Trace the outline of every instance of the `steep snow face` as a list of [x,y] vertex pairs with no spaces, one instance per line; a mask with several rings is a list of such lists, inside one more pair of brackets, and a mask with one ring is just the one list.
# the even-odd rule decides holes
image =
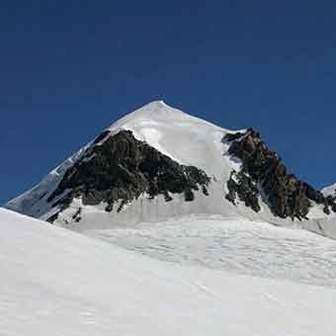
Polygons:
[[228,131],[215,125],[194,117],[167,105],[161,101],[153,102],[126,116],[109,127],[109,130],[113,133],[121,129],[126,129],[131,130],[138,139],[146,142],[164,154],[183,164],[195,166],[203,169],[211,175],[220,176],[224,170],[230,169],[232,165],[224,156],[226,149],[223,145],[222,139]]
[[226,335],[245,336],[250,335],[271,336],[283,335],[328,336],[334,335],[336,323],[332,317],[336,312],[336,293],[334,289],[248,276],[237,275],[198,266],[184,266],[153,259],[120,249],[112,244],[89,238],[0,208],[0,271],[1,275],[0,290],[0,322],[1,334],[13,336],[55,335],[80,336],[90,335],[110,336],[137,335],[141,336],[162,335]]

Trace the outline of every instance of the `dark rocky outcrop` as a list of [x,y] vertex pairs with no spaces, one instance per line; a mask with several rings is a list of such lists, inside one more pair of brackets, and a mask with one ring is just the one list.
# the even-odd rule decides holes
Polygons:
[[288,217],[301,219],[306,218],[312,205],[312,201],[324,205],[324,212],[329,214],[331,210],[336,212],[336,205],[335,200],[331,197],[326,197],[320,192],[305,182],[298,179],[295,175],[288,173],[287,169],[277,154],[269,149],[262,140],[259,133],[252,129],[248,129],[245,133],[239,133],[229,134],[225,136],[224,140],[230,143],[229,153],[234,157],[239,158],[242,162],[242,168],[240,172],[233,172],[227,184],[229,192],[226,198],[235,204],[236,196],[255,211],[259,211],[258,196],[261,196],[269,206],[274,215],[284,218]]
[[[64,208],[68,206],[74,197],[81,197],[84,205],[96,205],[102,202],[107,202],[106,211],[112,211],[114,204],[118,201],[118,207],[117,211],[121,211],[124,205],[136,199],[142,194],[147,193],[150,199],[162,194],[167,202],[173,200],[171,194],[184,194],[186,201],[192,201],[194,197],[194,191],[201,190],[203,194],[208,195],[207,187],[211,179],[203,171],[193,166],[186,166],[178,163],[144,142],[137,140],[130,131],[123,130],[118,133],[108,137],[109,133],[102,133],[87,151],[82,159],[74,164],[65,174],[57,189],[49,196],[48,202],[58,201],[56,203]],[[75,218],[81,218],[79,213]]]
[[234,204],[236,204],[236,197],[239,197],[240,201],[244,202],[245,206],[250,207],[256,212],[259,212],[261,208],[260,207],[258,199],[258,189],[255,182],[253,181],[251,177],[242,171],[238,172],[232,170],[230,178],[227,183],[228,188],[229,192],[225,197]]

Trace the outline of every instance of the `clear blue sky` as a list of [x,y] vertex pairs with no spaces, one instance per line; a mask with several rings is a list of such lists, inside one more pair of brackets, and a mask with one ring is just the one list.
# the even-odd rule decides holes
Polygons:
[[263,0],[200,1],[196,0],[165,1],[45,0],[2,0],[0,15],[0,142],[1,154],[0,177],[0,203],[20,193],[37,182],[51,169],[97,134],[103,128],[125,113],[152,100],[161,99],[190,113],[229,128],[255,127],[260,130],[269,145],[278,152],[292,171],[317,187],[336,182],[335,128],[336,122],[336,7],[334,1],[292,0],[273,1]]

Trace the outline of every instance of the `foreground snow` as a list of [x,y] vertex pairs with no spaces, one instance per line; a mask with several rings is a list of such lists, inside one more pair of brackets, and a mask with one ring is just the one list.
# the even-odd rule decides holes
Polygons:
[[0,334],[8,336],[21,335],[79,335],[187,335],[270,335],[334,335],[336,322],[332,317],[336,312],[336,293],[334,289],[276,280],[270,280],[249,276],[236,275],[199,266],[185,266],[153,259],[124,250],[109,243],[93,239],[4,210],[0,208],[0,225],[2,233],[0,237]]

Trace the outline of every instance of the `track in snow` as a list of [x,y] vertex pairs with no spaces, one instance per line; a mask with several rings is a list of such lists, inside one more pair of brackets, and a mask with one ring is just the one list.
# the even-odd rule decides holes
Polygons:
[[276,227],[269,224],[235,220],[221,219],[189,219],[170,221],[170,222],[143,224],[130,228],[116,228],[108,230],[94,230],[86,231],[85,234],[97,237],[131,250],[162,260],[190,265],[200,264],[209,268],[222,269],[230,272],[297,281],[312,284],[336,288],[336,241],[322,237],[304,230]]

